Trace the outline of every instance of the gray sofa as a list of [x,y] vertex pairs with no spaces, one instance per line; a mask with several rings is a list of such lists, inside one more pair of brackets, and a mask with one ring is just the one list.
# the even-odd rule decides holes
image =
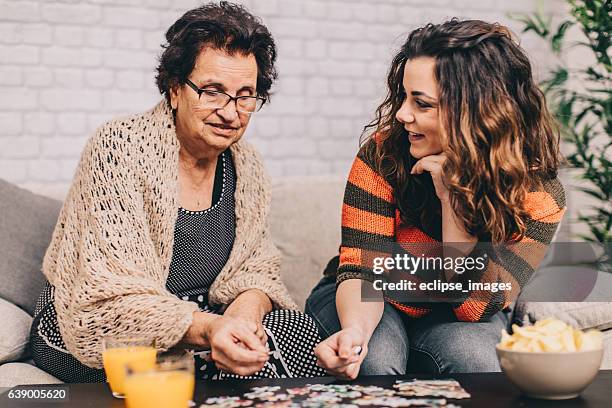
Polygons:
[[[36,300],[45,280],[40,271],[42,258],[50,239],[61,204],[61,193],[54,199],[37,195],[0,180],[0,314],[2,321],[0,328],[0,387],[9,387],[20,384],[58,383],[57,379],[34,366],[29,359],[28,343],[29,329]],[[285,179],[274,186],[270,223],[274,240],[283,253],[282,278],[299,304],[303,305],[310,290],[321,277],[321,272],[329,259],[337,253],[340,237],[340,215],[344,182],[338,179],[318,178]],[[612,303],[547,303],[521,304],[521,313],[536,318],[542,318],[551,315],[559,317],[580,328],[597,327],[604,330],[606,352],[602,368],[612,368]],[[557,266],[549,267],[551,273],[562,273],[575,270],[576,266]],[[610,284],[610,276],[601,274],[602,282]]]

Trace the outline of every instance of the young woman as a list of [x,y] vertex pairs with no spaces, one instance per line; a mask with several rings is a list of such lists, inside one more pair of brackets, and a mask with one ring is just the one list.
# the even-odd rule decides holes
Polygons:
[[[558,148],[559,138],[542,94],[533,79],[529,61],[506,27],[475,20],[461,21],[455,19],[441,24],[429,24],[412,32],[393,60],[388,77],[388,95],[377,111],[376,120],[365,129],[371,131],[352,166],[345,193],[342,221],[342,242],[338,259],[327,268],[326,275],[307,300],[307,311],[316,321],[325,340],[315,349],[320,365],[336,376],[351,378],[361,374],[401,374],[407,370],[438,373],[499,371],[494,347],[508,322],[508,308],[541,260],[563,214],[565,205],[564,191],[556,176],[559,163]],[[371,261],[374,253],[387,251],[390,245],[462,243],[451,259],[487,253],[482,244],[504,244],[495,257],[487,258],[483,269],[462,273],[444,270],[438,275],[440,282],[463,283],[510,284],[512,291],[471,290],[453,301],[418,303],[394,300],[392,294],[377,291],[378,301],[365,302],[361,297],[363,282],[376,280]]]

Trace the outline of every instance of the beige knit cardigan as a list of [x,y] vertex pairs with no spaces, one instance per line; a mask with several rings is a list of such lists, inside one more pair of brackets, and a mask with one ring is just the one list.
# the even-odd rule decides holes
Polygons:
[[[167,290],[165,286],[172,254],[175,223],[178,215],[178,157],[179,147],[172,114],[166,102],[160,102],[156,107],[146,113],[112,121],[102,126],[86,145],[43,263],[43,272],[55,289],[54,305],[56,309],[60,331],[68,351],[89,367],[101,367],[102,336],[125,335],[155,340],[158,349],[165,350],[179,343],[192,321],[192,313],[198,309],[196,303],[181,300]],[[253,147],[240,140],[231,147],[237,178],[235,194],[236,238],[229,259],[209,290],[209,299],[212,304],[228,304],[246,289],[257,288],[266,293],[278,308],[297,308],[279,277],[280,253],[271,241],[267,220],[270,201],[270,187],[259,156]]]

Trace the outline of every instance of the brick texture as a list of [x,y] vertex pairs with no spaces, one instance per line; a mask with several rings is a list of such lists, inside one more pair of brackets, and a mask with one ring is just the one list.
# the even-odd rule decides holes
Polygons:
[[[61,191],[68,186],[85,141],[102,122],[116,116],[138,112],[152,107],[160,98],[154,84],[154,70],[165,30],[185,11],[202,3],[194,0],[0,0],[0,177],[40,191]],[[254,117],[246,136],[261,150],[272,177],[331,174],[344,177],[358,148],[361,129],[372,117],[374,109],[385,93],[385,74],[394,50],[410,30],[425,23],[455,16],[492,19],[509,25],[519,33],[517,24],[507,17],[508,13],[532,12],[537,2],[525,0],[506,2],[499,0],[468,1],[454,0],[242,0],[243,4],[266,23],[277,41],[279,78],[271,103]],[[526,35],[521,41],[534,60],[534,65],[542,72],[552,63],[542,44],[532,37]],[[561,10],[561,0],[545,2],[550,10]]]

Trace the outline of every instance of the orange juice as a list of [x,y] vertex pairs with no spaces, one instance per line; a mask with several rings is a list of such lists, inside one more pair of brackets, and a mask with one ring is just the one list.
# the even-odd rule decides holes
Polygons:
[[134,346],[132,347],[122,347],[106,349],[103,353],[103,363],[107,378],[113,393],[120,394],[124,394],[125,366],[129,363],[131,368],[136,371],[142,371],[154,369],[156,362],[156,350],[154,347],[142,346]]
[[125,380],[125,386],[126,404],[128,408],[152,408],[156,407],[171,408],[187,408],[193,396],[195,385],[194,373],[185,370],[173,370],[169,371],[153,371],[138,373],[128,376]]

